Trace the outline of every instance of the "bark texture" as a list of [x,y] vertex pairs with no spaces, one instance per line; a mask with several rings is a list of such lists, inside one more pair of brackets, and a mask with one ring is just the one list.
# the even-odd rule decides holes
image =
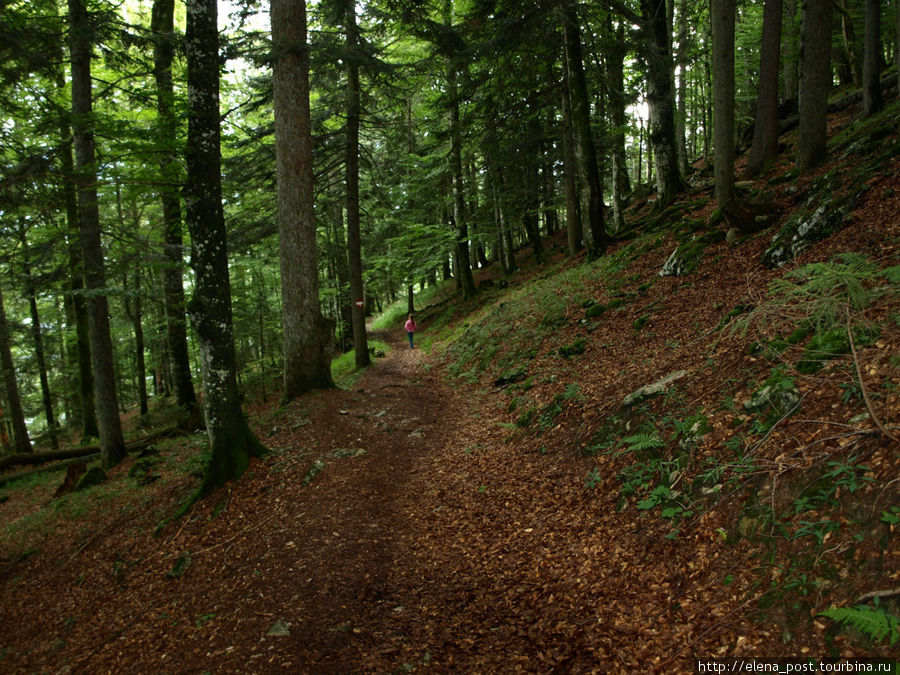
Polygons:
[[753,140],[745,173],[747,177],[756,176],[777,157],[779,133],[778,112],[778,84],[780,64],[783,0],[766,0],[764,7],[760,62],[759,88],[757,94],[756,111]]
[[188,308],[191,319],[199,339],[204,385],[204,409],[212,456],[200,493],[205,495],[230,480],[240,477],[249,465],[251,456],[259,456],[263,449],[251,431],[242,413],[237,386],[226,234],[221,200],[219,102],[219,59],[216,0],[188,0],[187,5],[187,47],[189,114],[187,153],[187,179],[184,191],[187,221],[192,240],[191,264],[195,274],[195,290]]
[[368,349],[365,316],[360,224],[359,175],[359,134],[361,110],[360,98],[359,43],[355,0],[347,0],[345,9],[346,39],[347,102],[346,159],[347,236],[350,279],[350,295],[355,364],[358,369],[367,366],[371,363]]
[[566,0],[562,9],[568,94],[573,136],[575,161],[579,177],[580,211],[583,235],[587,235],[588,254],[592,257],[599,256],[606,250],[607,240],[605,229],[602,187],[597,162],[597,153],[590,127],[590,107],[583,64],[579,23],[573,2]]
[[799,169],[804,173],[822,164],[827,157],[827,105],[831,82],[830,54],[831,48],[832,3],[819,0],[805,0],[802,5],[801,48],[801,73],[799,97],[799,136],[796,161]]
[[871,116],[880,111],[884,104],[882,95],[880,79],[882,54],[881,43],[881,0],[865,0],[865,35],[863,69],[863,111],[865,116]]
[[74,153],[83,268],[85,287],[88,292],[87,307],[95,398],[102,460],[105,467],[117,465],[125,455],[125,447],[119,415],[112,343],[110,332],[104,256],[101,237],[96,179],[94,136],[92,126],[92,94],[91,71],[92,26],[82,0],[68,0],[70,40]]
[[647,85],[646,94],[649,116],[649,141],[654,159],[658,198],[657,206],[665,206],[686,187],[678,163],[678,156],[675,138],[675,101],[672,60],[666,0],[641,0],[647,74]]
[[711,10],[713,76],[714,142],[715,159],[714,164],[715,189],[717,208],[724,210],[733,199],[735,149],[734,148],[734,95],[735,89],[734,66],[735,0],[712,0]]
[[181,182],[177,159],[177,119],[175,115],[172,70],[175,43],[174,24],[174,0],[154,0],[151,23],[154,42],[154,74],[157,91],[157,127],[159,132],[160,156],[159,164],[163,181],[161,196],[163,218],[165,266],[163,270],[164,303],[167,342],[170,360],[170,373],[177,403],[192,416],[197,410],[197,402],[190,365],[187,341],[187,324],[185,310],[185,299],[182,279],[184,263],[183,228],[181,206],[178,192]]
[[10,335],[3,299],[2,289],[0,289],[0,367],[2,367],[6,396],[13,435],[12,449],[16,453],[32,453],[33,449],[29,438],[17,382],[11,350]]
[[333,353],[333,323],[322,316],[319,303],[316,232],[314,210],[311,128],[309,100],[309,50],[306,37],[306,12],[304,0],[271,0],[274,60],[273,71],[276,159],[282,302],[284,375],[284,397],[291,398],[313,389],[333,387],[330,364]]

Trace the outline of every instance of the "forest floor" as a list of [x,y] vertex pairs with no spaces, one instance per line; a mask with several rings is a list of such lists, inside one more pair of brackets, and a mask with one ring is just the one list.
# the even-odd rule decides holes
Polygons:
[[[273,452],[237,484],[153,537],[155,496],[144,510],[118,506],[115,495],[92,523],[69,531],[46,532],[29,555],[2,561],[4,597],[0,611],[4,647],[0,667],[4,672],[397,672],[423,667],[439,672],[593,670],[636,673],[682,655],[717,653],[724,636],[757,632],[746,619],[710,602],[707,574],[694,574],[693,552],[634,528],[633,516],[617,512],[580,486],[578,461],[569,453],[515,455],[493,405],[438,378],[420,349],[409,350],[402,334],[383,335],[393,349],[365,372],[352,391],[337,390],[311,395],[280,409],[252,410],[259,433]],[[735,561],[724,557],[702,563],[728,570]],[[724,606],[731,600],[728,589],[714,584]],[[169,497],[185,496],[190,486],[180,484]],[[135,463],[131,460],[114,471],[126,473]]]

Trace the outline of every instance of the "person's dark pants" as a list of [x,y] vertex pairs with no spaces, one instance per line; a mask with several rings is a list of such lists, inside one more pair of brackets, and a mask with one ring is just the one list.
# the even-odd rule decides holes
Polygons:
[[413,347],[414,333],[412,332],[408,332],[409,343],[411,350]]

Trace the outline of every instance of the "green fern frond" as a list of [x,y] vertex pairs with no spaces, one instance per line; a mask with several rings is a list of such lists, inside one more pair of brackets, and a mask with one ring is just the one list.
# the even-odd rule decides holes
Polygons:
[[843,626],[847,626],[861,633],[874,643],[880,643],[886,639],[892,647],[900,637],[900,629],[898,629],[898,618],[880,608],[876,608],[866,605],[858,605],[854,607],[833,607],[819,614],[828,618]]
[[895,284],[900,284],[900,265],[887,268],[881,271],[880,275],[890,283]]
[[628,444],[627,452],[639,452],[651,449],[663,448],[666,445],[656,432],[650,432],[648,433],[642,433],[629,436],[622,439],[624,443]]

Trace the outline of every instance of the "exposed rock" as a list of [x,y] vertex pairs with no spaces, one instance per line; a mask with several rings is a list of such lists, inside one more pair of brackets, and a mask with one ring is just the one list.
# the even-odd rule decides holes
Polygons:
[[773,239],[772,243],[762,256],[762,261],[768,268],[772,269],[780,267],[817,242],[842,229],[845,225],[845,215],[842,208],[835,208],[829,204],[825,204],[818,207],[813,214],[791,219]]
[[800,394],[798,389],[792,386],[786,387],[773,384],[767,384],[753,394],[751,398],[743,404],[744,411],[751,412],[759,412],[771,408],[781,415],[788,413],[795,407],[800,400]]
[[622,403],[622,407],[630,407],[646,399],[664,392],[669,386],[673,382],[689,374],[688,370],[680,370],[671,373],[651,384],[645,385],[641,387],[625,397]]

